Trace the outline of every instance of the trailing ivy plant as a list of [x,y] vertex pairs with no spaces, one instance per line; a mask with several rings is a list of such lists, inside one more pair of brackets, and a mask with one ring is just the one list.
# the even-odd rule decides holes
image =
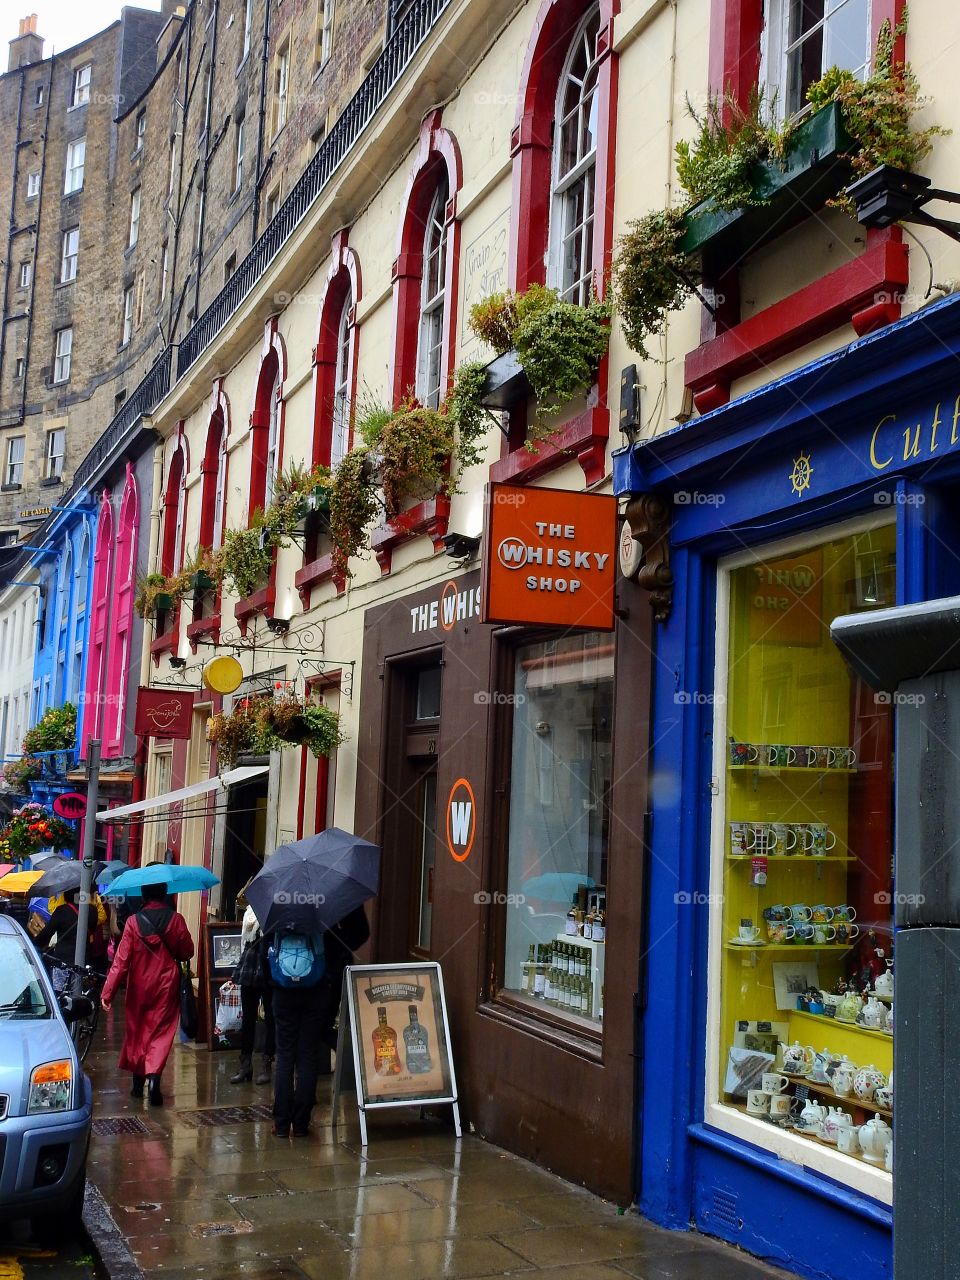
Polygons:
[[364,544],[366,530],[379,510],[377,494],[370,480],[371,454],[369,446],[361,446],[346,454],[334,471],[330,491],[329,530],[332,548],[331,552],[334,574],[342,579],[350,575],[349,560],[358,553]]
[[264,514],[258,509],[253,515],[250,527],[241,530],[229,529],[225,532],[223,544],[215,556],[216,579],[242,600],[248,597],[261,587],[269,577],[273,558],[274,543],[272,531],[261,537],[264,526]]
[[672,208],[650,213],[628,224],[628,230],[620,239],[612,275],[612,288],[622,329],[630,347],[645,359],[650,358],[646,343],[650,335],[661,330],[667,313],[683,308],[691,292],[691,265],[679,250],[685,215],[681,209]]

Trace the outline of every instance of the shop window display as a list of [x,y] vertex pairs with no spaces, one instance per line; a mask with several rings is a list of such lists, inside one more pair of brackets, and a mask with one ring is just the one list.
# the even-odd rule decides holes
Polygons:
[[521,1001],[595,1029],[602,1024],[606,930],[606,890],[612,748],[613,638],[608,634],[590,633],[528,644],[516,649],[512,703],[512,743],[504,991]]
[[872,525],[807,543],[766,549],[732,559],[719,575],[715,800],[714,804],[711,1016],[716,1042],[708,1072],[707,1120],[881,1197],[892,1166],[893,1055],[892,892],[893,717],[890,705],[852,674],[829,637],[833,617],[895,604],[895,535],[893,526]]

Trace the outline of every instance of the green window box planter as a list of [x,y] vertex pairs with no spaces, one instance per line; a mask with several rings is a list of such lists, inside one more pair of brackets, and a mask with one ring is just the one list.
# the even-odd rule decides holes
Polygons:
[[214,590],[216,585],[215,581],[212,576],[204,571],[199,571],[192,576],[191,581],[191,585],[192,589],[195,594],[200,594]]
[[328,514],[330,506],[330,487],[325,485],[318,485],[306,494],[304,500],[305,515],[316,514]]
[[153,600],[152,612],[155,617],[161,614],[168,612],[174,608],[174,599],[172,595],[168,593],[158,593]]
[[761,246],[805,219],[841,191],[850,179],[851,169],[848,154],[855,144],[845,128],[839,103],[832,103],[806,119],[795,129],[783,166],[769,161],[757,167],[754,189],[769,200],[768,204],[731,210],[719,209],[712,199],[702,201],[687,212],[680,250],[687,256],[700,255],[709,275],[711,265],[723,266],[724,261]]

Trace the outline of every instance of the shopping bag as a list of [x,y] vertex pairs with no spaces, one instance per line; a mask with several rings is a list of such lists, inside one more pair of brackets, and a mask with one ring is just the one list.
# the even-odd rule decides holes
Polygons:
[[229,980],[221,986],[217,995],[215,1023],[215,1032],[220,1037],[225,1037],[240,1030],[242,1018],[241,999],[240,987]]
[[199,1029],[198,1007],[191,974],[188,966],[184,965],[181,969],[180,990],[180,1016],[181,1030],[187,1039],[195,1040]]

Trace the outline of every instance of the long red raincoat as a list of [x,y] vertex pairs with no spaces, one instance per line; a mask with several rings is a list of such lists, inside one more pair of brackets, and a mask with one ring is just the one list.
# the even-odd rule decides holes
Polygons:
[[111,1002],[117,989],[126,976],[125,1033],[118,1066],[138,1076],[161,1074],[172,1047],[180,1021],[180,971],[178,962],[188,960],[194,955],[194,945],[183,916],[160,904],[146,908],[129,918],[124,928],[121,942],[103,990],[103,998]]

